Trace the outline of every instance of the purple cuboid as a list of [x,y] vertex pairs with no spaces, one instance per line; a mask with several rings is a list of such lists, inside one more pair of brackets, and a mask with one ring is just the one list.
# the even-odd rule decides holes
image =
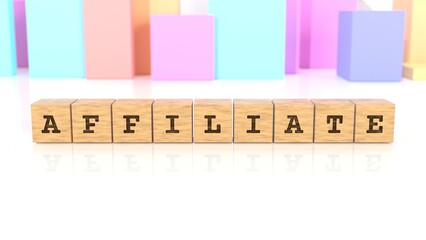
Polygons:
[[287,9],[286,20],[286,48],[285,53],[286,55],[285,64],[286,62],[285,69],[286,74],[294,74],[298,72],[299,66],[300,34],[300,18],[301,14],[300,9],[300,0],[287,0],[286,2],[287,6],[286,11]]
[[404,53],[404,36],[405,14],[403,11],[351,11],[340,13],[338,54],[338,60],[337,75],[350,81],[369,82],[391,82],[400,81],[402,77]]
[[214,33],[214,17],[207,15],[151,15],[151,57],[152,65],[151,74],[153,80],[213,80],[215,76],[215,65],[214,52],[215,48]]

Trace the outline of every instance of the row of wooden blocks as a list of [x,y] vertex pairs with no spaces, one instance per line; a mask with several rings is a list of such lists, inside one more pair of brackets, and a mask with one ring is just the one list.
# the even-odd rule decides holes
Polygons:
[[370,143],[393,142],[394,134],[394,127],[395,105],[387,100],[373,99],[318,99],[314,100],[302,99],[281,99],[277,100],[255,99],[219,99],[210,100],[168,99],[151,100],[145,99],[121,99],[117,100],[109,99],[45,99],[32,104],[32,116],[33,142],[42,142],[109,143],[144,142],[167,143],[204,142],[208,143],[251,142],[266,143],[299,142],[338,143],[343,142]]

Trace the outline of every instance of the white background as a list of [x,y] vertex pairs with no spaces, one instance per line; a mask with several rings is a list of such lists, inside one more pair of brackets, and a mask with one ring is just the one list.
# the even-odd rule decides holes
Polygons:
[[[426,112],[423,104],[426,100],[426,82],[403,81],[399,83],[351,83],[337,78],[333,71],[303,70],[300,75],[287,76],[286,80],[261,81],[154,82],[142,77],[133,80],[29,79],[22,70],[17,77],[0,79],[0,144],[1,148],[0,167],[0,239],[191,239],[326,239],[331,240],[426,239],[426,201],[425,188],[426,178],[425,135]],[[397,103],[395,144],[182,144],[32,144],[31,139],[30,104],[42,98],[385,98]]]

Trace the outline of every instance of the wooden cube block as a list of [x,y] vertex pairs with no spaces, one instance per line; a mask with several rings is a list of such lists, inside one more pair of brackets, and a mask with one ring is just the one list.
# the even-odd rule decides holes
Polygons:
[[193,129],[192,124],[193,118],[193,104],[192,100],[188,99],[175,100],[169,99],[163,99],[154,101],[153,110],[154,136],[154,142],[159,143],[188,143],[192,142],[193,138]]
[[109,99],[85,99],[76,101],[72,105],[72,115],[73,137],[73,141],[79,143],[89,143],[94,142],[101,143],[112,142],[112,119],[111,106],[115,100]]
[[360,143],[386,143],[393,142],[394,136],[394,128],[395,106],[394,104],[386,100],[380,99],[350,99],[355,105],[355,110],[356,114],[355,117],[356,121],[355,126],[355,142]]
[[112,106],[113,122],[113,140],[118,143],[123,142],[152,142],[152,108],[153,100],[143,99],[119,99],[114,102]]
[[73,99],[44,99],[32,104],[31,107],[32,117],[32,121],[33,141],[42,143],[43,142],[57,142],[72,143],[71,104],[77,100]]
[[313,142],[313,138],[314,130],[313,132],[314,116],[314,105],[310,100],[306,99],[282,99],[278,100],[273,100],[274,106],[274,142],[280,143],[287,142]]
[[199,100],[195,100],[194,105],[194,142],[206,142],[215,143],[232,142],[232,100],[221,99],[211,100],[205,100],[201,99]]
[[337,99],[319,99],[317,100],[311,100],[315,105],[315,128],[314,141],[319,143],[323,142],[325,143],[354,142],[354,115],[355,107],[353,103],[349,100]]
[[270,100],[262,99],[249,99],[241,100],[236,99],[238,100],[234,100],[234,142],[239,143],[237,142],[243,143],[244,142],[249,143],[256,142],[271,143],[273,140],[273,105]]

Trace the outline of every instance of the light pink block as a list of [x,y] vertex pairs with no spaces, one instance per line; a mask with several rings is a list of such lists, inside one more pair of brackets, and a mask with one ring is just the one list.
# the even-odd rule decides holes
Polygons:
[[215,46],[214,35],[214,17],[207,15],[151,15],[151,43],[152,79],[157,80],[213,80],[215,76],[214,50]]
[[339,17],[339,12],[356,10],[357,6],[357,0],[329,0],[325,1],[321,0],[301,0],[302,17],[301,22],[301,38],[300,65],[304,68],[336,68],[337,64],[338,35]]
[[132,0],[84,0],[83,6],[84,18],[84,22],[86,65],[86,74],[88,79],[125,79],[132,78],[134,74],[133,27],[132,22]]
[[300,4],[300,0],[287,0],[286,12],[286,59],[285,61],[286,65],[285,70],[287,74],[296,74],[299,68],[300,42],[300,19],[301,13]]

